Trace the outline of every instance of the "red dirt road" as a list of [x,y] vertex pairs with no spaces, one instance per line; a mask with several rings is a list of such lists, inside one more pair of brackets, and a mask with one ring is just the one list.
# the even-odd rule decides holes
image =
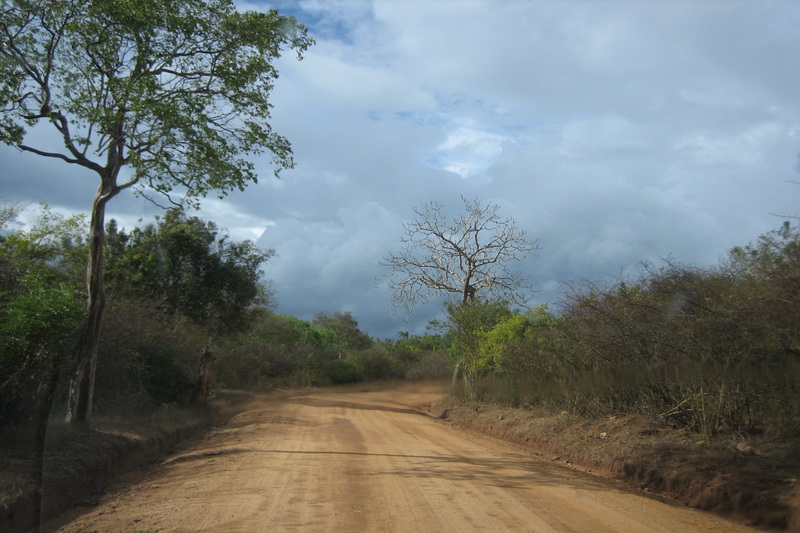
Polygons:
[[75,510],[48,524],[49,531],[80,532],[126,532],[143,531],[174,532],[437,532],[662,532],[669,533],[754,531],[703,512],[662,503],[619,488],[610,483],[520,452],[498,441],[463,431],[423,414],[418,408],[442,396],[441,387],[408,387],[368,392],[319,393],[279,400],[261,400],[206,437],[191,444],[148,471],[130,475],[116,484],[95,508]]

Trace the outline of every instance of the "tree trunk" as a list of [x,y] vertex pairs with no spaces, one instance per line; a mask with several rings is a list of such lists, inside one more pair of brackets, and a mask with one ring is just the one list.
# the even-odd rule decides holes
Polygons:
[[463,282],[462,289],[462,294],[461,305],[463,306],[474,299],[476,294],[476,290],[471,283],[473,275],[471,267],[466,273],[465,278]]
[[106,204],[114,194],[110,192],[110,188],[104,186],[106,179],[93,199],[90,227],[89,244],[89,255],[87,269],[87,313],[76,350],[77,370],[70,387],[66,421],[76,423],[86,422],[92,417],[93,399],[99,344],[105,307],[104,274],[104,260],[105,232],[104,221]]
[[459,360],[455,365],[450,387],[449,391],[449,395],[452,396],[456,394],[456,388],[458,384],[458,381],[460,373],[461,362]]
[[36,490],[34,498],[34,531],[39,531],[43,517],[44,483],[44,476],[45,472],[44,465],[48,427],[54,399],[64,358],[63,353],[59,352],[47,372],[44,392],[40,395],[35,424],[34,453],[35,458],[34,471]]
[[206,346],[204,350],[201,352],[199,368],[199,375],[197,385],[192,395],[191,402],[203,405],[207,403],[210,391],[211,381],[211,371],[217,358],[213,356],[209,346]]

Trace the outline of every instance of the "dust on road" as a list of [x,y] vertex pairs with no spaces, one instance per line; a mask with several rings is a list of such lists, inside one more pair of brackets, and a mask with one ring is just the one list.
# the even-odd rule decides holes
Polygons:
[[703,512],[652,500],[607,482],[516,450],[501,442],[457,429],[422,412],[420,408],[443,395],[442,387],[409,385],[380,391],[318,393],[277,400],[264,398],[203,439],[194,442],[148,471],[132,474],[114,485],[97,507],[73,511],[48,524],[48,531],[79,532],[132,532],[136,531],[181,532],[460,532],[481,531],[526,532],[704,532],[754,531]]

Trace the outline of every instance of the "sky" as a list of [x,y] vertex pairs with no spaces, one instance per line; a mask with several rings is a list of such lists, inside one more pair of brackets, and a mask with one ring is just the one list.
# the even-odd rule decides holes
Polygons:
[[[205,201],[198,215],[228,229],[235,239],[250,239],[278,254],[263,268],[275,291],[276,312],[311,320],[317,312],[350,311],[365,332],[379,339],[395,337],[400,330],[423,335],[428,321],[442,312],[442,301],[418,306],[410,316],[393,307],[381,258],[400,250],[404,224],[414,220],[413,207],[437,201],[449,217],[461,214],[463,197],[498,204],[501,216],[513,218],[540,250],[516,265],[536,291],[530,303],[557,305],[566,287],[588,279],[601,284],[636,273],[644,261],[658,265],[667,258],[695,267],[715,266],[731,247],[746,244],[783,223],[783,215],[800,215],[800,96],[800,2],[759,0],[567,1],[525,0],[253,0],[236,4],[242,9],[277,9],[307,25],[317,42],[299,62],[291,51],[276,63],[280,74],[272,95],[272,127],[292,142],[296,167],[275,180],[267,159],[255,161],[262,179],[244,192]],[[88,212],[96,182],[90,172],[3,146],[0,150],[0,201],[46,202],[63,213]],[[156,211],[150,203],[127,192],[109,203],[108,215],[127,227],[150,220]]]

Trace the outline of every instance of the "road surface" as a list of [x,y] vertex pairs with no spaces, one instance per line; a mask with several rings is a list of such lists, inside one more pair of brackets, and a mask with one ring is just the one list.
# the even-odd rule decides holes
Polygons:
[[703,512],[650,499],[611,483],[522,452],[498,441],[458,429],[420,412],[419,408],[443,395],[440,387],[409,387],[379,391],[319,393],[278,400],[259,400],[225,426],[190,444],[150,470],[133,474],[115,484],[96,507],[76,509],[49,524],[48,529],[67,532],[331,532],[592,532],[726,533],[752,530]]

